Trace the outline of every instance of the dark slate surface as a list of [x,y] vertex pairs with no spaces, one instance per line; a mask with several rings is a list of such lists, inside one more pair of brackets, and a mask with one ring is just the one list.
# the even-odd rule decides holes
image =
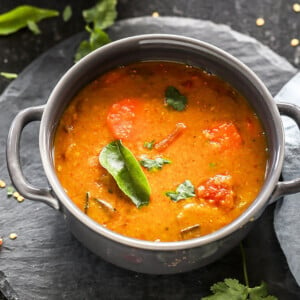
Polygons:
[[[4,237],[4,244],[0,253],[0,290],[9,299],[199,299],[208,293],[210,284],[228,277],[234,277],[242,280],[242,268],[239,248],[235,249],[219,261],[206,267],[185,274],[162,276],[154,276],[138,274],[121,269],[103,261],[82,246],[70,234],[61,215],[45,205],[27,200],[21,204],[12,199],[7,198],[4,190],[0,190],[0,235]],[[212,43],[230,52],[245,62],[263,79],[274,95],[284,83],[290,79],[297,70],[285,60],[253,39],[233,31],[227,26],[216,25],[210,22],[175,18],[139,18],[120,22],[113,27],[110,32],[113,39],[140,33],[160,32],[181,34],[198,38]],[[13,117],[20,109],[45,102],[52,88],[72,62],[71,56],[81,36],[73,37],[47,52],[25,69],[21,76],[10,85],[0,99],[0,176],[9,182],[5,164],[4,148],[7,131]],[[273,228],[273,212],[274,206],[270,206],[256,225],[244,242],[248,259],[250,284],[258,284],[262,278],[269,283],[270,291],[282,299],[297,300],[300,296],[300,291],[288,269],[285,259],[276,239]],[[46,184],[39,158],[37,144],[38,124],[31,124],[26,128],[22,142],[22,160],[25,172],[32,182],[41,186]],[[15,231],[19,236],[15,241],[8,240],[8,234]]]

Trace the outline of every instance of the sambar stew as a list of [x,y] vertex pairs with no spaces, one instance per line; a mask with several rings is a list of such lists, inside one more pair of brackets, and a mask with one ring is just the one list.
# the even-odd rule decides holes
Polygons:
[[65,111],[58,126],[54,142],[55,166],[58,177],[67,194],[74,203],[91,218],[109,229],[129,237],[159,242],[185,240],[209,234],[230,223],[242,213],[256,197],[264,181],[268,153],[265,134],[259,119],[244,97],[228,84],[216,76],[197,68],[182,64],[169,62],[140,62],[114,69],[94,80],[77,94]]

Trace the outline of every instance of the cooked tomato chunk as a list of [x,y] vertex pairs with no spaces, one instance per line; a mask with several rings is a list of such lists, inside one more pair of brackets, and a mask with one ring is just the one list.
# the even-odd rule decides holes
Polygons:
[[139,101],[134,99],[125,99],[112,105],[107,116],[107,123],[113,135],[116,139],[120,139],[124,140],[129,139],[132,133],[133,125],[136,118],[137,112],[140,105]]
[[226,149],[232,149],[237,147],[241,145],[242,143],[242,139],[238,131],[238,130],[234,124],[230,122],[226,122],[219,125],[217,126],[209,129],[203,130],[203,133],[210,142],[220,147],[225,150]]
[[205,182],[198,187],[196,191],[197,197],[205,200],[209,203],[227,209],[233,208],[235,195],[233,191],[232,176],[228,175],[216,175],[210,178]]

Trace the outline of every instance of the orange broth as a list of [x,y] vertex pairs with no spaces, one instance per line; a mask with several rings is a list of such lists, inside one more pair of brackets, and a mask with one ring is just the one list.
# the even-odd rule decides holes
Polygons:
[[[117,68],[101,76],[89,84],[77,94],[65,111],[58,126],[54,142],[55,166],[58,178],[71,200],[90,217],[107,228],[127,236],[144,240],[157,241],[177,241],[193,238],[211,233],[230,223],[248,207],[256,197],[263,183],[268,155],[265,135],[258,117],[242,95],[221,79],[200,69],[178,63],[164,62],[141,62]],[[133,203],[118,187],[113,178],[99,163],[99,154],[104,147],[119,137],[125,146],[132,152],[138,161],[145,156],[151,159],[161,157],[171,161],[160,169],[150,171],[142,166],[151,188],[149,205],[137,208]],[[174,87],[187,98],[187,105],[184,110],[178,111],[166,104],[165,91],[168,86]],[[186,180],[190,181],[195,189],[195,196],[180,200],[176,202],[165,194],[169,191],[173,191]],[[144,144],[152,141],[153,149],[148,149]],[[94,200],[94,198],[102,199],[108,206]],[[86,192],[90,194],[87,208]]]

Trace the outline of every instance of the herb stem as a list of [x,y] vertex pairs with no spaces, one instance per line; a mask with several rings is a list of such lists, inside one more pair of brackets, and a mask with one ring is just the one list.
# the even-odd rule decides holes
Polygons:
[[245,285],[249,288],[249,282],[247,269],[246,258],[245,252],[242,242],[240,244],[240,249],[242,257],[243,274],[244,274]]

